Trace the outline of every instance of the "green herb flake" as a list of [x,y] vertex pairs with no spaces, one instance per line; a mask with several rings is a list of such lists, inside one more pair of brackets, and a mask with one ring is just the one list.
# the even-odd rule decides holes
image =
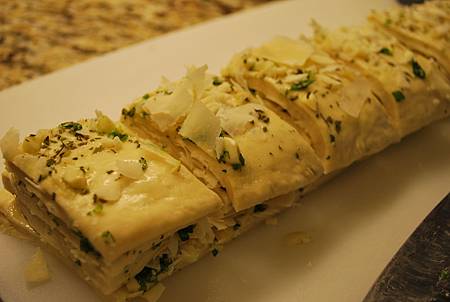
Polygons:
[[169,267],[172,263],[172,259],[168,256],[170,255],[164,253],[164,254],[161,255],[159,259],[160,268],[160,272],[163,272],[168,271]]
[[108,230],[106,231],[104,231],[101,235],[102,239],[103,239],[105,244],[110,244],[115,243],[115,239],[112,233]]
[[211,252],[214,257],[215,257],[219,254],[219,250],[215,248],[211,251]]
[[441,281],[448,280],[450,276],[449,272],[449,268],[447,267],[448,268],[444,268],[440,273],[439,278],[439,282]]
[[141,291],[146,291],[149,289],[148,285],[157,282],[157,270],[149,267],[145,267],[134,277],[140,286],[139,289]]
[[136,108],[134,107],[133,107],[129,110],[128,110],[125,108],[122,109],[122,115],[126,117],[134,117],[134,116],[136,112]]
[[227,163],[227,162],[230,158],[229,152],[226,150],[224,150],[218,159],[219,163]]
[[195,225],[189,225],[188,227],[181,229],[177,231],[179,237],[181,241],[185,241],[189,240],[190,236],[190,234],[192,234],[195,227]]
[[145,94],[141,97],[145,100],[149,99],[150,95],[149,97],[149,94]]
[[78,259],[77,258],[74,262],[77,266],[81,266],[82,264],[80,260]]
[[74,122],[65,122],[61,124],[60,123],[60,127],[66,129],[68,129],[74,131],[78,131],[82,129],[82,125],[78,123]]
[[102,213],[103,209],[103,205],[101,203],[97,203],[94,208],[95,209],[93,209],[87,213],[88,216],[99,215]]
[[128,136],[129,135],[120,132],[116,130],[113,130],[112,132],[107,135],[112,138],[118,137],[121,141],[125,142],[126,140],[127,142]]
[[255,109],[253,110],[257,113],[258,117],[258,121],[259,120],[265,123],[269,123],[270,122],[270,118],[266,115],[265,111],[261,109]]
[[220,80],[220,79],[216,77],[212,80],[214,81],[212,82],[214,86],[218,86],[222,84],[224,82]]
[[392,51],[388,48],[385,47],[381,48],[378,52],[378,53],[386,55],[392,56]]
[[340,121],[335,121],[335,129],[338,134],[341,132],[342,126],[342,122]]
[[401,91],[397,90],[397,91],[392,92],[393,97],[395,98],[396,102],[401,102],[405,100],[405,96],[404,95]]
[[244,165],[245,167],[245,160],[241,153],[239,153],[239,163],[232,163],[231,165],[234,170],[241,170]]
[[143,171],[145,172],[148,168],[148,164],[145,158],[143,157],[142,156],[139,160],[139,162],[141,165]]
[[80,250],[86,253],[91,253],[97,257],[100,257],[100,255],[95,249],[89,240],[85,237],[78,231],[77,234],[80,238]]
[[268,206],[265,204],[258,204],[254,206],[254,208],[253,212],[256,213],[264,212],[267,208]]
[[426,78],[426,74],[425,72],[418,62],[413,59],[411,62],[413,72],[415,76],[419,78],[424,79]]
[[330,143],[334,143],[336,141],[335,136],[330,134]]
[[55,164],[57,162],[53,159],[51,158],[47,160],[46,165],[48,167],[49,167]]
[[306,78],[296,83],[292,84],[290,90],[293,91],[299,91],[305,89],[315,81],[313,74],[310,72],[308,72],[308,74]]

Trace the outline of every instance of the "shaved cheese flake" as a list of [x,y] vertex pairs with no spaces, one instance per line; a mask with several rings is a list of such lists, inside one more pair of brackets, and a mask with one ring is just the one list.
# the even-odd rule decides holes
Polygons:
[[39,157],[25,153],[17,155],[12,162],[19,168],[27,174],[33,181],[38,182],[43,176],[47,176],[50,170],[47,166],[47,160],[43,157]]
[[165,286],[161,283],[157,283],[157,284],[153,286],[150,290],[145,293],[142,297],[144,299],[148,302],[157,302],[160,298],[165,290]]
[[185,77],[188,83],[192,90],[192,94],[194,98],[195,99],[199,99],[202,93],[208,84],[206,74],[206,70],[208,69],[207,65],[203,65],[202,67],[196,68],[195,66],[191,66],[187,68],[187,72]]
[[98,174],[90,181],[89,185],[92,189],[91,191],[96,194],[98,198],[106,201],[118,201],[121,196],[122,192],[122,188],[120,182],[116,178],[115,174]]
[[3,209],[1,210],[6,211],[15,199],[14,195],[12,194],[8,191],[4,189],[0,189],[0,209]]
[[95,113],[97,118],[96,125],[96,130],[100,133],[109,133],[116,129],[114,122],[108,117],[98,110],[97,109]]
[[27,153],[36,155],[39,151],[41,147],[41,145],[45,138],[50,134],[50,130],[39,130],[36,135],[32,136],[31,135],[29,136],[23,141],[22,146],[23,151]]
[[19,138],[19,132],[18,130],[14,128],[10,128],[3,137],[0,141],[0,147],[4,157],[8,160],[12,160],[16,155],[20,153]]
[[118,172],[127,177],[136,180],[142,178],[145,172],[143,167],[141,163],[139,160],[125,159],[121,159],[116,161],[116,165],[118,169]]
[[39,247],[36,252],[32,257],[30,261],[25,268],[25,278],[27,282],[32,283],[39,283],[44,282],[50,279],[50,274],[48,268],[47,263],[42,252]]
[[342,97],[339,103],[340,104],[340,108],[351,116],[357,118],[361,111],[363,106],[368,98],[372,96],[370,90],[370,88],[366,80],[359,78],[354,81],[350,84],[343,87],[342,92]]
[[144,108],[152,114],[152,119],[158,126],[161,131],[166,131],[170,125],[176,122],[178,118],[187,113],[191,107],[193,102],[193,96],[190,91],[190,84],[186,81],[181,81],[176,87],[172,94],[158,94],[144,105]]
[[220,119],[220,123],[222,128],[228,133],[232,136],[240,135],[244,133],[254,126],[250,123],[255,121],[255,117],[252,115],[256,106],[253,104],[244,104],[246,105],[239,106],[232,108],[222,108],[218,111],[217,115]]
[[270,41],[264,44],[260,47],[253,50],[254,54],[257,56],[263,57],[276,62],[290,66],[297,66],[295,67],[303,66],[308,59],[313,53],[313,49],[311,45],[304,41],[299,40],[295,40],[287,37],[281,36],[277,36]]
[[191,110],[187,116],[179,132],[179,134],[186,138],[190,139],[192,141],[203,150],[210,153],[215,151],[215,147],[216,139],[219,135],[221,130],[220,123],[220,119],[213,114],[203,103],[198,102],[193,105]]
[[64,169],[63,175],[63,179],[67,184],[73,188],[78,189],[86,189],[87,187],[87,181],[84,173],[79,167],[69,166]]

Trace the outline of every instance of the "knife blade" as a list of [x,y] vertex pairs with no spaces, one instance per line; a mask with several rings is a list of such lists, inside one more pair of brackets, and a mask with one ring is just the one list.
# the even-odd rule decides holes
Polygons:
[[394,256],[378,278],[368,293],[363,302],[437,302],[450,302],[450,192],[432,211],[417,228]]

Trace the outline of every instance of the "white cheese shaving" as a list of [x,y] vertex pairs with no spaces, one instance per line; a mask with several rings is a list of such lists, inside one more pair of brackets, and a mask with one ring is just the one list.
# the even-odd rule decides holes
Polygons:
[[187,81],[181,81],[176,87],[172,94],[158,94],[147,102],[142,106],[152,114],[152,119],[158,126],[161,131],[165,131],[183,115],[187,113],[191,107],[193,102],[193,94],[190,92],[192,84]]
[[17,155],[13,160],[13,163],[29,176],[33,181],[38,182],[40,177],[48,175],[50,169],[47,165],[47,160],[43,157],[39,157],[25,153]]
[[148,302],[157,302],[162,295],[165,290],[165,286],[161,283],[157,283],[157,284],[153,286],[150,290],[145,293],[142,297],[144,299]]
[[0,189],[0,209],[2,209],[5,213],[9,207],[14,200],[16,198],[10,192],[4,189]]
[[78,189],[83,189],[87,188],[87,181],[85,176],[83,172],[80,168],[72,166],[69,166],[64,169],[63,175],[63,179],[67,184],[73,188]]
[[253,53],[257,56],[259,56],[285,65],[298,67],[303,66],[308,59],[312,55],[313,51],[313,47],[304,41],[296,40],[282,36],[277,36],[270,41],[264,44],[260,47],[253,50]]
[[203,103],[196,102],[187,116],[179,132],[180,135],[191,140],[204,151],[210,153],[214,152],[215,148],[216,139],[219,135],[221,130],[219,118],[214,115]]
[[207,65],[204,65],[198,68],[194,67],[196,66],[191,66],[187,67],[187,72],[185,77],[189,86],[190,86],[192,90],[192,94],[195,100],[199,99],[204,90],[208,84],[207,78],[206,75],[206,70],[208,69]]
[[105,115],[100,111],[96,110],[95,114],[96,114],[97,119],[96,120],[96,130],[100,133],[108,133],[112,132],[115,128],[115,124],[114,123],[110,118]]
[[31,258],[30,262],[26,265],[25,270],[25,278],[27,282],[32,283],[39,283],[44,282],[50,279],[50,274],[48,268],[47,263],[42,252],[40,248],[38,248],[34,255]]
[[3,154],[4,158],[8,160],[12,160],[16,155],[20,153],[19,138],[19,132],[18,130],[14,128],[10,128],[3,137],[0,141],[0,147]]
[[254,113],[254,109],[256,108],[255,104],[244,104],[246,105],[239,106],[232,108],[222,108],[217,112],[217,116],[220,118],[220,122],[222,129],[232,136],[237,136],[242,134],[246,132],[254,126],[250,123],[256,119],[252,114]]
[[122,192],[122,188],[120,182],[116,180],[116,176],[113,174],[107,175],[109,174],[99,174],[90,181],[89,185],[93,193],[97,195],[98,198],[107,201],[118,201],[121,196]]
[[369,85],[366,80],[360,78],[355,80],[350,84],[344,85],[342,91],[342,96],[339,102],[340,108],[351,116],[356,118],[358,118],[363,106],[368,98],[372,96],[371,94]]
[[49,130],[39,130],[37,134],[34,136],[29,136],[23,141],[22,146],[23,151],[27,153],[36,155],[39,151],[42,143],[47,136],[51,134]]
[[144,174],[144,170],[142,164],[138,161],[140,160],[125,159],[121,159],[116,161],[116,165],[118,169],[118,172],[127,177],[136,180],[141,178]]

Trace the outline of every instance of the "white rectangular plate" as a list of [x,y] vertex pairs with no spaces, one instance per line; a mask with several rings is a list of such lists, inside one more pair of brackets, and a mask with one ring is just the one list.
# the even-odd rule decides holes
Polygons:
[[[357,302],[361,300],[385,265],[413,230],[450,189],[450,123],[448,119],[427,128],[365,161],[355,165],[331,182],[307,196],[299,206],[279,216],[279,224],[275,226],[263,225],[227,245],[217,257],[209,256],[164,281],[167,289],[160,301],[209,302],[242,301],[324,302],[335,301]],[[206,64],[215,72],[225,65],[233,53],[266,40],[277,34],[296,36],[301,33],[310,34],[308,23],[312,17],[328,27],[361,23],[371,8],[385,8],[396,4],[393,0],[362,1],[358,0],[306,0],[274,3],[155,39],[55,73],[4,91],[0,93],[0,136],[12,125],[24,134],[45,127],[52,127],[60,122],[92,116],[96,108],[117,118],[122,106],[157,85],[161,74],[173,79],[184,73],[184,66]],[[36,248],[28,244],[0,234],[0,296],[7,302],[93,302],[99,300],[89,287],[51,255],[47,255],[52,273],[52,281],[35,288],[28,288],[23,277],[24,266]],[[283,246],[283,238],[288,232],[303,231],[312,236],[312,242],[296,247]]]

